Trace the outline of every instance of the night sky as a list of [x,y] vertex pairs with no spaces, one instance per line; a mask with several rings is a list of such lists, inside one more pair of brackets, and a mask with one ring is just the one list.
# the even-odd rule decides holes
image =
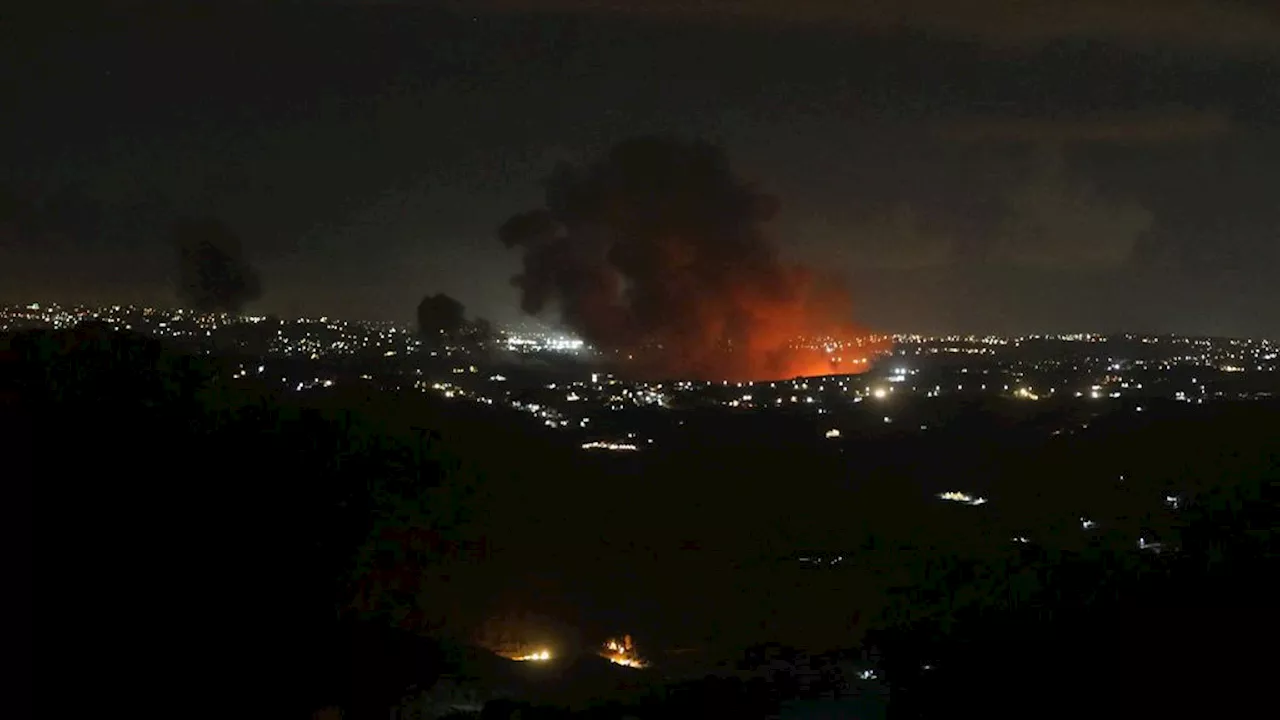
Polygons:
[[497,241],[496,230],[510,215],[542,203],[542,181],[558,161],[586,162],[636,134],[671,133],[724,146],[738,174],[779,198],[781,210],[770,231],[786,255],[847,276],[859,324],[875,329],[924,332],[1145,331],[1280,337],[1280,4],[1231,0],[1094,0],[1026,2],[939,0],[702,3],[508,0],[495,2],[216,3],[217,9],[174,10],[175,3],[119,3],[93,13],[0,15],[0,301],[176,303],[177,268],[166,231],[181,216],[217,217],[238,234],[263,283],[254,311],[408,321],[424,293],[446,292],[500,324],[520,318],[517,292],[509,283],[521,259]]

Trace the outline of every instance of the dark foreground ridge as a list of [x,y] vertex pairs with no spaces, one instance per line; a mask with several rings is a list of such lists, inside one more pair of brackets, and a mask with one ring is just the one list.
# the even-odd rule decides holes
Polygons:
[[[901,487],[911,448],[897,448],[891,463],[860,456],[869,478],[848,495],[827,456],[753,436],[753,448],[722,438],[621,473],[500,412],[356,385],[296,393],[237,380],[217,357],[182,354],[143,336],[86,326],[8,335],[0,346],[8,496],[20,502],[30,487],[36,672],[75,692],[36,694],[37,707],[79,702],[136,715],[230,714],[253,717],[304,717],[330,706],[352,719],[465,714],[482,717],[848,717],[889,713],[895,717],[1201,715],[1265,706],[1267,654],[1274,645],[1276,489],[1280,476],[1280,410],[1274,402],[1222,403],[1196,412],[1144,419],[1144,427],[1017,448],[1018,463],[989,458],[944,468],[914,459],[956,481],[979,475],[1069,503],[1073,489],[1123,466],[1128,478],[1109,498],[1105,525],[1086,539],[1045,532],[1033,542],[1010,542],[1014,522],[1028,523],[1041,506],[1031,501],[1000,514],[923,502],[931,496]],[[491,651],[480,629],[496,618],[512,633],[551,640],[558,657],[545,665],[513,662]],[[653,664],[639,671],[596,658],[595,644],[620,628],[648,639]],[[1111,531],[1129,525],[1161,528],[1160,552],[1146,552]],[[1177,509],[1155,512],[1141,503],[1177,488]],[[769,518],[779,507],[792,519],[785,533]]]

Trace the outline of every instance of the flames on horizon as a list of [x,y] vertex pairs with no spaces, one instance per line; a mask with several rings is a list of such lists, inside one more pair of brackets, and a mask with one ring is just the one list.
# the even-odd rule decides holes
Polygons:
[[[563,322],[616,362],[619,372],[638,379],[667,379],[759,381],[818,375],[849,374],[865,371],[876,349],[850,320],[851,300],[840,281],[783,261],[762,228],[777,212],[777,201],[733,176],[725,152],[709,144],[664,137],[643,137],[621,142],[602,160],[583,170],[561,164],[547,182],[545,207],[511,217],[498,232],[503,244],[523,251],[523,271],[512,281],[521,290],[522,310],[534,315],[556,306]],[[799,338],[830,338],[825,346],[802,343]]]
[[648,665],[639,655],[633,643],[630,635],[625,635],[621,640],[609,638],[602,646],[599,655],[617,665],[634,668],[643,668]]

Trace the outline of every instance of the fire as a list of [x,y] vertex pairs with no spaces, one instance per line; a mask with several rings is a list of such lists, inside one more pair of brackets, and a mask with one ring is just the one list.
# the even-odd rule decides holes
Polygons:
[[512,281],[521,290],[521,308],[532,316],[551,309],[590,346],[613,357],[633,379],[672,379],[714,381],[763,381],[864,372],[875,350],[860,342],[861,328],[851,321],[852,298],[842,280],[827,269],[792,264],[769,235],[767,225],[777,212],[779,203],[733,173],[725,151],[708,143],[664,137],[638,137],[620,142],[597,161],[583,168],[561,168],[547,181],[544,206],[510,217],[498,231],[500,242],[522,254],[522,270]]
[[978,496],[973,496],[963,492],[955,491],[950,491],[937,494],[940,499],[976,506],[984,504],[989,501],[984,497]]
[[622,641],[610,639],[605,642],[600,652],[600,656],[615,664],[633,668],[643,668],[647,665],[638,655],[633,645],[631,635],[625,635]]
[[847,340],[790,338],[780,333],[773,336],[761,332],[746,342],[698,353],[694,362],[686,356],[672,356],[669,350],[655,346],[627,348],[623,354],[615,355],[619,373],[637,379],[661,380],[675,377],[686,380],[749,382],[788,380],[796,378],[860,374],[869,371],[875,358],[891,349],[891,343],[885,338],[857,336]]
[[548,661],[553,657],[548,649],[543,649],[536,652],[529,654],[512,657],[511,660],[522,661]]

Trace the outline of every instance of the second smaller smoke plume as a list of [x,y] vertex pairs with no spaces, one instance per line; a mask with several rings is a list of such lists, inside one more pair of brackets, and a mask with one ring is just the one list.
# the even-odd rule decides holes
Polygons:
[[423,342],[429,346],[437,346],[467,344],[482,344],[490,339],[493,331],[488,321],[482,318],[467,320],[464,304],[443,292],[425,296],[418,306],[417,310],[418,332]]
[[239,238],[221,221],[208,218],[178,220],[171,230],[171,238],[177,250],[178,270],[178,296],[193,309],[203,312],[218,312],[239,313],[247,303],[260,297],[262,290],[259,275],[244,256]]

